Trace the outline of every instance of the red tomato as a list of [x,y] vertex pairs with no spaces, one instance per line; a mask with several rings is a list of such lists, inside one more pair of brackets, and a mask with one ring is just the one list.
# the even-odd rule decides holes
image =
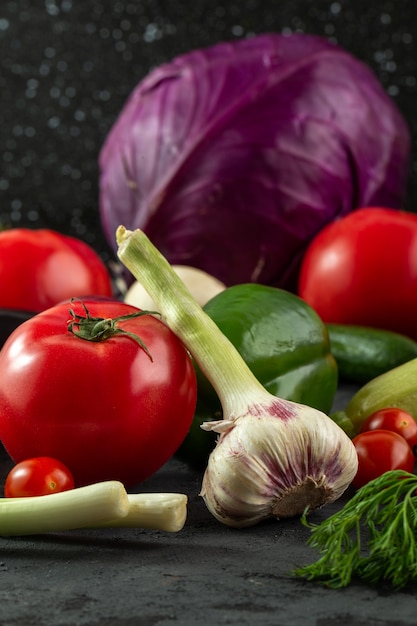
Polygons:
[[[70,332],[71,308],[80,318],[86,315],[81,301],[62,303],[42,312],[20,325],[10,336],[0,352],[0,439],[15,462],[38,456],[49,456],[59,459],[70,468],[77,486],[108,479],[118,479],[126,485],[138,484],[157,470],[172,456],[187,434],[193,417],[196,400],[196,378],[192,362],[184,346],[168,327],[150,314],[118,321],[116,325],[120,330],[134,335],[121,334],[105,339],[110,319],[139,312],[138,308],[113,300],[86,299],[84,303],[95,327],[100,318],[104,318],[104,341],[87,341]],[[143,341],[151,356],[137,343],[135,336]],[[79,332],[76,324],[72,330]]]
[[19,463],[13,467],[6,478],[4,490],[4,494],[6,498],[17,497],[25,497],[40,496],[69,490],[74,488],[74,479],[69,469],[62,462],[50,457],[38,457],[25,460]]
[[324,227],[307,249],[301,268],[299,282],[299,295],[314,308],[324,322],[355,324],[383,328],[402,333],[417,339],[417,215],[397,210],[381,208],[363,208]]
[[399,408],[393,407],[388,407],[376,411],[370,415],[363,423],[360,432],[365,432],[370,430],[381,429],[388,430],[396,432],[406,440],[414,452],[417,445],[417,423],[413,417],[407,412]]
[[46,229],[33,230],[21,228],[0,231],[0,307],[39,312],[69,298],[89,295],[112,296],[112,289],[110,275],[104,263],[92,248],[80,240]]
[[404,438],[400,435],[392,431],[380,429],[365,432],[358,435],[352,440],[358,455],[358,471],[352,483],[354,487],[359,488],[388,471],[392,470],[401,469],[409,472],[413,472],[415,459],[411,448]]

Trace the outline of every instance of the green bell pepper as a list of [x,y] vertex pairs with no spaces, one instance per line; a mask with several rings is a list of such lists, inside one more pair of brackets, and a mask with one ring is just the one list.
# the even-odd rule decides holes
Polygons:
[[[336,361],[331,353],[328,332],[323,322],[312,308],[296,295],[281,289],[253,283],[247,283],[229,287],[210,300],[203,308],[234,345],[257,378],[269,392],[279,397],[308,405],[327,413],[331,410],[338,382],[338,373]],[[202,422],[222,418],[221,405],[214,390],[196,365],[198,384],[198,402],[193,424],[184,442],[177,453],[177,457],[198,468],[204,467],[215,442],[215,436],[199,428]]]

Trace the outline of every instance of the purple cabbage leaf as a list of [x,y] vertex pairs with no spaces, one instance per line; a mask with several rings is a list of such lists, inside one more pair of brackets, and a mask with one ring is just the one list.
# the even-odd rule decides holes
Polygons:
[[100,212],[104,231],[113,247],[117,225],[143,229],[171,263],[195,266],[213,275],[228,285],[246,282],[259,282],[295,291],[301,258],[309,242],[326,224],[362,206],[403,207],[409,170],[410,136],[406,121],[369,67],[338,46],[316,36],[267,34],[189,52],[151,71],[132,92],[106,138],[100,154]]

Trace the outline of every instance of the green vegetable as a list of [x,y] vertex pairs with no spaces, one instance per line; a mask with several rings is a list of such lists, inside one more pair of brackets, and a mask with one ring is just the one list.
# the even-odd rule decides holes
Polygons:
[[417,358],[417,342],[407,336],[387,330],[353,325],[327,324],[330,340],[331,351],[336,360],[341,380],[363,384],[383,373],[412,359]]
[[[297,296],[284,290],[259,284],[246,283],[229,287],[207,302],[203,309],[235,347],[256,377],[269,392],[279,397],[308,405],[328,413],[332,405],[338,381],[337,365],[331,353],[326,327],[313,309]],[[222,413],[220,402],[216,393],[208,381],[197,367],[199,399],[193,425],[184,442],[178,451],[177,456],[195,466],[205,467],[208,455],[214,446],[215,437],[202,437],[200,426],[202,422],[221,419]]]
[[329,411],[332,405],[337,385],[338,376],[336,363],[330,351],[329,339],[325,326],[313,309],[297,296],[285,290],[258,284],[247,283],[231,286],[207,302],[203,309],[238,350],[250,369],[269,392],[280,397],[307,404],[325,412]]
[[349,419],[344,411],[340,410],[335,412],[330,415],[330,417],[351,439],[357,434],[354,426],[351,420]]
[[173,532],[182,529],[186,518],[187,496],[183,494],[127,494],[123,485],[118,481],[106,481],[57,493],[32,497],[0,498],[0,536],[11,536],[36,534],[83,528],[119,527],[151,528]]
[[393,470],[386,473],[359,489],[341,510],[330,517],[319,525],[307,524],[305,512],[301,521],[313,531],[307,544],[320,550],[322,555],[318,561],[297,569],[295,574],[328,587],[339,588],[347,586],[355,576],[371,584],[387,582],[397,589],[404,587],[407,583],[417,580],[417,476],[401,470]]
[[119,259],[143,285],[154,300],[164,322],[184,344],[218,395],[222,409],[222,419],[201,425],[204,430],[212,430],[219,434],[218,442],[209,457],[203,478],[200,494],[209,510],[219,522],[238,528],[250,526],[268,518],[281,518],[301,515],[306,507],[316,508],[337,500],[353,480],[358,466],[356,450],[351,440],[325,413],[307,405],[286,400],[270,393],[257,379],[233,344],[199,305],[165,258],[140,229],[130,231],[120,225],[116,233]]
[[369,415],[382,408],[391,407],[401,408],[409,413],[417,420],[417,357],[371,380],[360,388],[353,396],[344,410],[344,421],[339,411],[336,422],[341,423],[347,420],[351,422],[354,432],[358,432],[362,424]]

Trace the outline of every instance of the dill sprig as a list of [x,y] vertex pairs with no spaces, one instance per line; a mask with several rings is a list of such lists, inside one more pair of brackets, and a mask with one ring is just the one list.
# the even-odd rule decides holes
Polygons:
[[347,586],[354,576],[370,584],[386,582],[396,589],[404,587],[407,583],[417,580],[417,475],[400,470],[393,470],[386,473],[359,489],[343,508],[319,524],[310,524],[307,520],[308,509],[301,518],[302,523],[312,531],[307,545],[319,549],[322,555],[316,562],[296,569],[294,574],[308,580],[315,581],[330,588],[341,588]]

